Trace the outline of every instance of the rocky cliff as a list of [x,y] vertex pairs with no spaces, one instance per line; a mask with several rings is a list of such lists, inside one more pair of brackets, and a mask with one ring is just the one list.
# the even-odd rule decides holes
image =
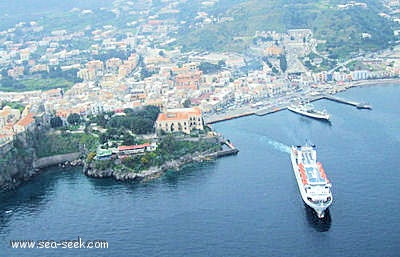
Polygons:
[[40,158],[36,158],[36,152],[34,146],[35,142],[32,135],[20,134],[14,139],[14,141],[0,146],[0,190],[9,190],[14,188],[38,173],[43,168],[59,164],[65,165],[82,165],[79,159],[80,155],[79,152],[63,154]]
[[22,138],[18,138],[12,142],[2,146],[0,152],[1,152],[0,167],[0,189],[5,190],[12,189],[19,185],[21,182],[26,180],[36,174],[37,170],[33,168],[33,163],[35,158],[35,154],[34,149],[24,142]]

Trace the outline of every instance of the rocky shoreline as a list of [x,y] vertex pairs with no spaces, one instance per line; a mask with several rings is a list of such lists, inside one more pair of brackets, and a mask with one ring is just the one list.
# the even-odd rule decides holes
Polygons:
[[77,160],[68,161],[62,162],[64,163],[59,163],[58,166],[62,168],[66,168],[73,167],[83,166],[84,165],[84,161],[81,159],[75,159]]
[[237,154],[239,150],[235,149],[224,150],[206,154],[202,153],[187,154],[183,156],[178,159],[169,161],[158,167],[152,167],[146,170],[136,173],[128,171],[120,170],[114,170],[110,168],[103,170],[95,169],[92,164],[84,164],[83,172],[86,176],[96,178],[113,178],[119,181],[146,181],[160,177],[164,173],[169,170],[173,170],[177,171],[181,169],[184,165],[191,163],[207,161],[224,156]]
[[31,179],[38,174],[45,168],[53,166],[56,166],[64,168],[71,167],[84,166],[84,161],[80,158],[80,154],[73,153],[71,154],[64,154],[35,159],[33,157],[24,161],[20,160],[15,160],[11,163],[9,163],[8,169],[3,171],[0,175],[0,191],[7,191],[15,189],[23,183]]
[[19,186],[24,182],[28,181],[39,173],[39,170],[29,168],[29,169],[25,171],[26,172],[18,176],[16,173],[6,174],[2,174],[0,180],[0,192],[3,191],[7,191],[16,189]]
[[119,181],[145,181],[160,177],[164,173],[169,170],[180,170],[184,165],[195,162],[201,162],[210,160],[229,155],[237,154],[239,151],[228,141],[223,140],[219,143],[227,145],[229,149],[212,151],[208,150],[203,152],[196,152],[191,154],[187,154],[177,159],[165,162],[162,166],[149,167],[151,168],[139,172],[135,172],[128,168],[120,164],[120,160],[115,160],[115,165],[111,165],[111,168],[107,168],[103,170],[96,169],[93,162],[87,163],[81,152],[62,154],[39,158],[37,158],[33,148],[30,150],[31,154],[25,158],[21,158],[13,148],[11,144],[9,148],[2,148],[3,150],[13,154],[6,163],[2,163],[3,170],[0,173],[0,191],[7,191],[15,189],[24,182],[39,174],[44,168],[57,166],[61,168],[78,167],[82,167],[82,171],[86,176],[96,178],[113,178]]

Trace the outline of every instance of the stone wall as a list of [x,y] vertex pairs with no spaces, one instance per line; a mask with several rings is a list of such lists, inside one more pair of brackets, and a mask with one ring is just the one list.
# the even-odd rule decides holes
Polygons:
[[79,152],[75,152],[75,153],[62,154],[58,155],[40,158],[34,161],[33,164],[33,168],[38,169],[39,169],[55,165],[69,161],[70,162],[75,160],[79,158],[80,157],[80,153]]

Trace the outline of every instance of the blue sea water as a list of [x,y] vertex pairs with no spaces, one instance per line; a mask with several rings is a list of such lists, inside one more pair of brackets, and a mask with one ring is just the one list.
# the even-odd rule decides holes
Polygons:
[[[318,107],[325,107],[332,116],[331,123],[322,122],[297,115],[289,111],[283,111],[262,117],[252,116],[215,124],[214,128],[232,141],[241,150],[237,156],[223,158],[213,162],[192,165],[178,172],[170,172],[158,179],[145,183],[122,183],[107,179],[91,179],[81,174],[80,169],[49,169],[17,189],[0,195],[0,256],[308,256],[399,256],[400,216],[398,212],[400,199],[400,156],[399,152],[400,134],[400,87],[396,85],[353,88],[340,94],[345,97],[368,102],[373,106],[373,110],[359,110],[353,107],[324,100],[313,103]],[[307,138],[318,146],[318,157],[333,185],[334,202],[326,219],[320,220],[302,202],[292,170],[287,146],[304,143]],[[73,240],[79,237],[85,240],[108,240],[109,249],[11,249],[9,240]]]

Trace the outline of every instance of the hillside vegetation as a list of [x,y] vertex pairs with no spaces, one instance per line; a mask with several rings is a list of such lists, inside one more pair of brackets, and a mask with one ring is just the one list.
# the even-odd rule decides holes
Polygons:
[[[285,32],[289,29],[302,28],[311,28],[315,38],[328,41],[320,50],[327,50],[330,54],[340,56],[347,55],[352,52],[369,51],[386,48],[393,39],[393,23],[383,18],[378,15],[383,9],[379,1],[364,1],[369,7],[352,6],[346,9],[341,9],[336,5],[346,3],[348,1],[324,0],[250,0],[235,5],[217,16],[221,17],[233,17],[233,21],[211,24],[182,33],[178,40],[187,50],[195,49],[199,50],[218,51],[232,49],[242,50],[249,44],[256,31],[270,31]],[[367,33],[371,35],[371,39],[362,39],[362,33]]]

